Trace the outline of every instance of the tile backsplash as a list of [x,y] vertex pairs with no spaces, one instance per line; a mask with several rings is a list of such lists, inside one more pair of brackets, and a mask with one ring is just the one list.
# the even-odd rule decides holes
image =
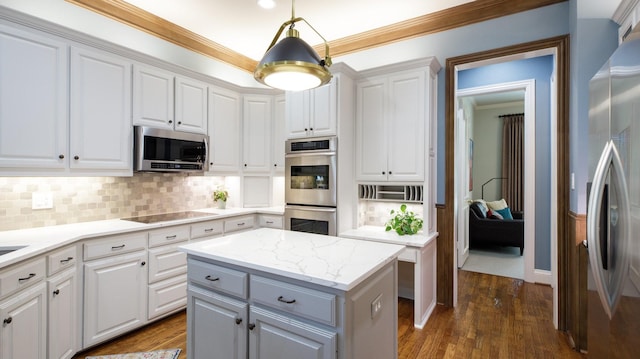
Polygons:
[[[191,176],[184,174],[169,174],[137,173],[132,177],[0,177],[0,231],[120,218],[197,209],[216,206],[210,194],[219,186],[224,185],[224,178],[205,176]],[[51,193],[53,198],[53,209],[32,209],[32,193]]]
[[[384,226],[386,223],[392,216],[390,213],[391,210],[399,211],[401,203],[399,202],[389,202],[367,201],[360,201],[358,211],[359,216],[358,221],[358,226],[366,225],[379,226]],[[418,217],[423,218],[423,204],[416,204],[406,203],[407,207],[407,211],[413,211]]]

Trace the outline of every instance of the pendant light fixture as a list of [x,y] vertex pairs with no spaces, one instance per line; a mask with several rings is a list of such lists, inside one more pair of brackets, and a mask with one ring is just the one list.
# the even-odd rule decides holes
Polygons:
[[[259,82],[273,88],[290,91],[299,91],[317,87],[328,83],[332,76],[328,68],[331,64],[328,42],[302,17],[295,17],[295,0],[292,0],[292,15],[291,19],[283,23],[254,72],[254,78]],[[321,59],[315,50],[299,37],[299,32],[294,28],[295,22],[304,21],[325,43],[325,58]],[[286,37],[276,44],[285,27],[289,26]]]

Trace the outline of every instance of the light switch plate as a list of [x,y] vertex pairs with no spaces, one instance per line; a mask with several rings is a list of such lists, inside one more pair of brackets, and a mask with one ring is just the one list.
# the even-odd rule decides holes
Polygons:
[[53,208],[53,200],[52,193],[48,192],[33,192],[32,195],[32,209],[49,209]]
[[382,310],[383,306],[382,305],[382,294],[380,294],[372,301],[371,306],[371,318],[373,319],[379,315]]

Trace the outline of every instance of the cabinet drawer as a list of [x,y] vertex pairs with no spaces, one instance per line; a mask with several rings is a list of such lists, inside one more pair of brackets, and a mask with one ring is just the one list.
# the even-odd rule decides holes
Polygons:
[[251,298],[254,302],[307,318],[316,321],[334,326],[336,325],[336,297],[335,295],[266,278],[252,275],[250,280]]
[[54,252],[48,255],[47,256],[47,273],[49,277],[65,269],[73,267],[77,262],[77,250],[76,246],[71,246]]
[[185,307],[187,303],[187,278],[186,274],[153,284],[148,286],[148,298],[149,302],[148,311],[148,319],[150,320],[160,316]]
[[189,238],[190,226],[178,226],[176,227],[172,227],[150,231],[149,234],[149,248],[165,245],[178,242],[187,241]]
[[191,240],[205,237],[210,237],[220,235],[223,233],[223,220],[216,220],[214,221],[210,221],[192,224],[191,227]]
[[179,251],[178,247],[186,242],[183,243],[177,243],[172,245],[150,249],[149,250],[149,283],[152,283],[178,275],[187,273],[187,266],[186,253]]
[[231,232],[244,230],[253,228],[255,221],[253,214],[252,216],[245,216],[237,218],[230,219],[224,221],[224,233],[226,234]]
[[147,242],[147,232],[140,232],[129,234],[103,238],[87,242],[84,243],[84,260],[88,260],[141,250],[145,250]]
[[44,255],[36,260],[27,263],[21,264],[11,267],[7,270],[0,273],[0,298],[10,294],[39,282],[45,278],[46,265]]
[[211,289],[237,296],[244,299],[247,299],[248,286],[247,273],[242,272],[222,267],[212,264],[190,259],[188,262],[188,276],[190,281],[204,286]]
[[262,227],[274,228],[279,229],[283,229],[283,218],[282,216],[270,215],[260,215],[259,218],[259,226]]

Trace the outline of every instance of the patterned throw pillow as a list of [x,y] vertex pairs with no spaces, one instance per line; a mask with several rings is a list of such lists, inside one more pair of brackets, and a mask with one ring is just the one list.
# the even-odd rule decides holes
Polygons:
[[505,208],[497,210],[495,210],[496,213],[501,215],[505,220],[513,220],[513,217],[509,207],[505,207]]
[[486,202],[487,207],[492,210],[497,211],[497,210],[501,210],[508,207],[508,205],[504,199],[503,199],[496,201]]

